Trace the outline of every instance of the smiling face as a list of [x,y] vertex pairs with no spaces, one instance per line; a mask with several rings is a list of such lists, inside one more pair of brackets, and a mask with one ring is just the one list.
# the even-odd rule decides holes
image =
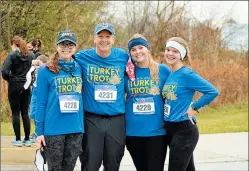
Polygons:
[[56,46],[56,47],[59,57],[65,61],[70,61],[71,57],[73,56],[76,51],[76,45],[73,43],[69,41],[64,41],[60,43]]
[[114,45],[114,37],[109,31],[105,30],[102,31],[96,35],[94,37],[94,42],[96,46],[97,52],[98,54],[99,52],[99,55],[103,54],[110,53],[110,48],[111,50],[113,43]]
[[180,54],[178,50],[172,47],[167,47],[165,51],[165,58],[167,63],[171,65],[176,65],[174,64],[182,63]]
[[148,55],[149,51],[146,47],[141,45],[137,45],[137,46],[132,47],[130,51],[131,56],[133,60],[134,60],[138,63],[146,63],[148,60]]

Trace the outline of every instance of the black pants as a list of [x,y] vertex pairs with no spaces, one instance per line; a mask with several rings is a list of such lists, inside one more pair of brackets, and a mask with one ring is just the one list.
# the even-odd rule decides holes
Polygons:
[[139,137],[127,136],[126,139],[126,146],[131,156],[137,171],[163,171],[164,169],[164,164],[166,156],[167,148],[166,138],[165,134],[160,136],[144,137]]
[[168,171],[195,171],[195,167],[193,157],[193,152],[195,148],[199,138],[199,133],[197,125],[193,125],[190,121],[184,121],[177,123],[169,122],[165,122],[165,126],[167,131],[167,138],[170,150],[169,157],[169,164]]
[[124,115],[112,116],[103,116],[90,113],[85,111],[84,114],[85,120],[84,118],[85,124],[85,132],[83,140],[83,152],[80,157],[81,165],[81,171],[98,171],[103,160],[104,171],[118,171],[120,166],[121,161],[124,154],[125,142],[125,119]]
[[46,147],[44,149],[45,154],[48,165],[48,170],[51,171],[73,171],[78,157],[82,151],[82,143],[83,133],[78,133],[76,134],[69,134],[53,136],[45,136]]
[[20,111],[22,117],[24,130],[25,136],[25,140],[29,140],[30,132],[30,121],[28,113],[28,108],[29,108],[31,92],[30,89],[24,90],[23,85],[25,84],[22,82],[10,82],[8,86],[8,95],[10,106],[12,113],[12,122],[15,135],[16,136],[16,140],[21,140],[20,121]]

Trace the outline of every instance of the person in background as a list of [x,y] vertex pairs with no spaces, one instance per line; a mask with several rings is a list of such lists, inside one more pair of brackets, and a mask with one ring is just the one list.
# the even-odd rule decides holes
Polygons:
[[42,54],[40,48],[41,50],[42,43],[40,39],[36,38],[31,38],[27,43],[27,47],[29,51],[33,52],[35,55],[35,59],[40,55]]
[[78,157],[82,149],[82,139],[84,131],[84,121],[83,123],[84,116],[82,94],[82,71],[80,66],[74,59],[74,54],[76,51],[76,38],[74,34],[71,30],[64,30],[59,32],[56,43],[56,48],[57,52],[51,57],[49,62],[38,69],[37,84],[37,94],[35,118],[38,147],[43,150],[48,164],[48,170],[69,171],[73,171]]
[[8,97],[12,114],[12,123],[16,139],[10,143],[14,146],[21,147],[22,145],[21,137],[20,122],[20,113],[21,113],[23,124],[25,136],[24,141],[24,146],[31,146],[30,135],[30,121],[28,113],[28,107],[29,109],[31,91],[30,88],[24,89],[24,85],[26,81],[26,75],[29,70],[31,66],[32,61],[34,58],[34,54],[28,51],[27,46],[25,42],[22,38],[18,36],[14,36],[11,40],[11,44],[12,52],[8,54],[3,64],[2,69],[2,76],[8,83]]
[[[209,82],[200,76],[197,72],[190,68],[190,53],[189,48],[187,42],[183,39],[179,37],[173,37],[168,40],[166,44],[165,57],[166,61],[171,67],[172,71],[165,83],[162,93],[165,101],[164,108],[164,113],[165,127],[167,131],[167,137],[170,150],[169,156],[169,160],[168,171],[195,171],[195,167],[193,157],[193,152],[195,148],[199,138],[199,133],[198,128],[196,124],[196,120],[195,116],[199,109],[207,105],[214,100],[218,93],[217,89]],[[197,91],[203,94],[199,99],[192,103],[194,95]]]
[[133,82],[127,75],[125,78],[125,89],[127,94],[126,99],[126,110],[125,114],[126,118],[126,146],[131,156],[137,171],[163,171],[167,148],[164,125],[163,110],[163,99],[161,93],[164,84],[170,73],[170,69],[165,64],[161,64],[154,61],[150,51],[150,47],[145,37],[140,34],[134,34],[130,39],[128,43],[128,50],[135,64],[135,74],[136,78]]
[[[31,95],[30,112],[30,118],[35,120],[35,114],[37,110],[36,109],[37,89],[37,85],[36,83],[38,70],[42,65],[47,63],[48,59],[49,58],[45,55],[40,55],[34,60],[32,60],[32,66],[26,76],[27,80],[24,86],[25,90],[26,89],[30,86],[31,86]],[[36,133],[32,133],[30,139],[32,143],[36,143],[36,139],[37,137]]]
[[102,161],[105,171],[119,171],[120,163],[124,154],[125,144],[125,102],[124,81],[124,77],[126,69],[126,66],[129,56],[126,51],[120,48],[116,48],[112,47],[115,39],[115,31],[113,25],[109,23],[100,23],[95,27],[94,36],[94,42],[96,47],[88,49],[82,50],[76,53],[76,61],[81,65],[83,72],[83,95],[85,119],[85,132],[83,140],[83,152],[80,157],[81,163],[81,171],[99,171]]

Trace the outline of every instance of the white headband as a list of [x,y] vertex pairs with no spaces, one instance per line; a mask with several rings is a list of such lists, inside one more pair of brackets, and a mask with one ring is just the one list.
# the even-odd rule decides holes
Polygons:
[[185,46],[183,46],[179,43],[175,41],[169,41],[168,43],[167,41],[166,48],[168,47],[172,47],[178,50],[181,56],[181,60],[183,60],[186,54],[186,49],[183,47]]

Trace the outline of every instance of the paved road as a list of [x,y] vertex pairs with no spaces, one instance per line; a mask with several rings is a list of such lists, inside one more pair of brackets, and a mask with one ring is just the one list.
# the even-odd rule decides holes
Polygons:
[[[201,134],[198,144],[194,153],[195,160],[197,171],[233,171],[248,171],[248,132],[244,132],[242,133],[235,133],[213,134]],[[36,147],[35,145],[31,147],[14,147],[14,148],[10,145],[10,141],[14,138],[12,137],[1,136],[1,171],[15,171],[19,170],[32,171],[36,171],[33,164]],[[125,151],[125,155],[121,163],[120,171],[135,171],[135,167],[134,167],[128,151]],[[80,163],[78,160],[77,162],[75,170],[80,170]],[[165,165],[165,170],[167,170],[168,158],[167,154]]]

